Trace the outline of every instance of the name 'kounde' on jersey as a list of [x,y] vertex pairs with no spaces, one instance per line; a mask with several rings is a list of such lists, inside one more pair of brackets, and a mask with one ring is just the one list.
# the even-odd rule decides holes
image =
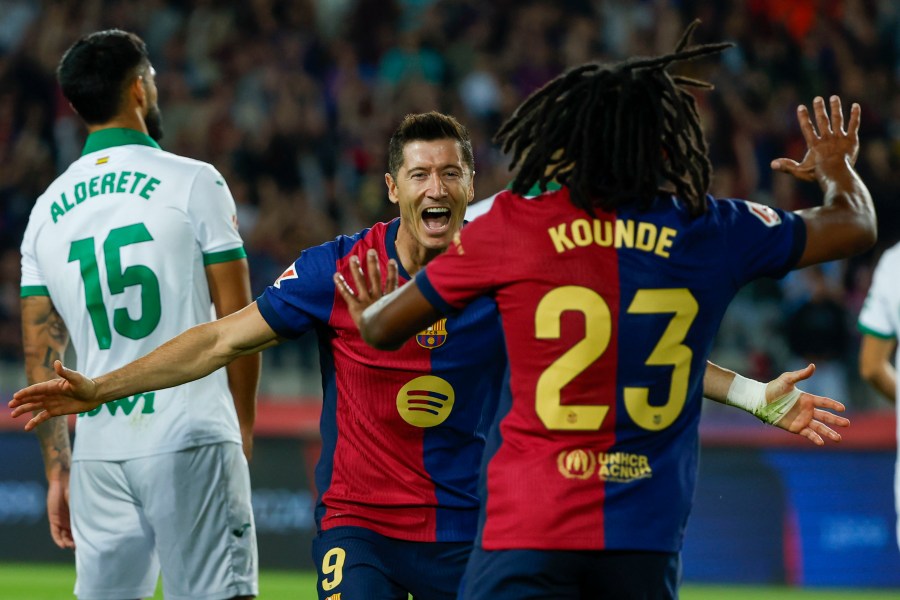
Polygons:
[[416,283],[431,303],[449,315],[484,294],[498,302],[508,349],[510,394],[502,396],[488,440],[482,494],[484,505],[478,543],[485,549],[643,550],[669,552],[679,551],[695,485],[699,445],[698,431],[706,361],[721,318],[740,286],[759,276],[781,276],[795,265],[805,245],[805,226],[798,216],[744,201],[709,199],[709,212],[693,219],[682,203],[670,196],[659,196],[648,211],[627,207],[593,216],[571,205],[565,188],[526,199],[507,191],[498,194],[490,211],[464,228],[458,241],[417,275]]

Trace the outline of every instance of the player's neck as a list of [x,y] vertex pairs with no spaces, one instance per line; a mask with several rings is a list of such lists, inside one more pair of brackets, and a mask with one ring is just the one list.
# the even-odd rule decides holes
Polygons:
[[430,249],[423,246],[410,234],[401,226],[398,231],[395,241],[395,246],[399,260],[407,273],[411,276],[420,270],[431,260],[443,252],[443,250],[435,249]]
[[101,124],[89,124],[87,127],[89,134],[105,129],[116,128],[131,129],[149,135],[148,129],[144,120],[136,114],[125,112],[114,117],[110,120]]

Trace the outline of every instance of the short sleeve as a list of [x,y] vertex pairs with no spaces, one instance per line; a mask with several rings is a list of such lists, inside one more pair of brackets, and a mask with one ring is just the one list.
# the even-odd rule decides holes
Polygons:
[[420,290],[430,303],[445,314],[453,315],[477,297],[490,294],[495,290],[498,282],[497,269],[502,262],[497,252],[504,246],[500,238],[505,228],[495,226],[495,222],[502,217],[496,207],[466,225],[445,253],[432,260],[423,271],[416,275],[415,281]]
[[720,220],[717,225],[723,236],[723,254],[737,286],[741,286],[756,278],[763,277],[781,278],[796,266],[805,248],[806,240],[806,226],[802,218],[794,213],[748,201],[721,199],[711,201],[711,210],[715,212],[714,218]]
[[219,172],[210,165],[204,164],[199,170],[194,180],[188,202],[187,210],[206,265],[246,258],[243,242],[238,231],[235,202],[225,181]]
[[34,296],[49,296],[46,280],[37,260],[36,255],[37,220],[32,216],[27,227],[20,247],[21,263],[20,297]]
[[862,333],[885,339],[895,339],[898,335],[897,322],[900,318],[900,285],[896,282],[898,270],[900,266],[900,247],[895,247],[884,255],[875,270],[870,288],[858,318],[858,328]]
[[328,323],[335,301],[335,288],[332,277],[336,269],[340,242],[334,241],[305,250],[301,254],[262,294],[257,300],[257,305],[263,317],[272,329],[282,337],[295,338],[310,330],[318,323]]

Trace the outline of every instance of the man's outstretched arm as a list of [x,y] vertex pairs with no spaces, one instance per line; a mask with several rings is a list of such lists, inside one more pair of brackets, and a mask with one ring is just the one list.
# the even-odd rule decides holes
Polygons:
[[806,246],[796,268],[857,255],[872,247],[877,240],[877,220],[870,192],[853,168],[859,152],[860,105],[853,103],[846,128],[839,97],[830,96],[830,116],[824,98],[816,97],[813,103],[814,123],[807,108],[801,105],[797,110],[798,124],[809,149],[801,162],[781,157],[770,164],[774,170],[788,173],[801,180],[818,182],[823,194],[822,206],[797,211],[806,224]]
[[704,395],[713,400],[740,408],[775,426],[807,438],[816,445],[824,445],[825,441],[840,442],[842,437],[831,427],[848,427],[850,423],[848,419],[828,411],[844,412],[845,408],[843,404],[832,399],[803,392],[796,387],[797,383],[811,377],[816,367],[811,364],[804,369],[784,373],[766,384],[748,379],[708,361],[704,377]]
[[193,327],[143,357],[107,374],[92,379],[76,371],[65,368],[59,360],[54,361],[53,367],[59,379],[33,385],[17,392],[8,405],[13,409],[12,416],[17,417],[30,411],[41,411],[26,424],[25,429],[30,430],[54,416],[84,412],[112,400],[148,391],[168,388],[201,378],[241,356],[253,354],[278,343],[279,338],[263,318],[254,302],[240,311],[218,320]]

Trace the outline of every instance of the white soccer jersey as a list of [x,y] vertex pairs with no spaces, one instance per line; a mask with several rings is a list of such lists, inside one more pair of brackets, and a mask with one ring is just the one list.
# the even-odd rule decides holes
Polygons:
[[[89,135],[81,158],[52,183],[33,208],[22,244],[22,296],[48,295],[69,329],[80,371],[91,377],[104,374],[144,355],[190,327],[210,320],[213,313],[204,265],[243,258],[245,254],[236,226],[235,203],[221,175],[210,165],[162,151],[150,137],[131,129],[105,129]],[[221,441],[242,442],[225,372],[221,369],[200,380],[176,387],[116,400],[78,416],[72,460],[125,460]]]
[[492,207],[496,194],[489,197],[471,204],[467,208],[465,217],[467,221],[471,221],[480,216],[487,213]]
[[[900,333],[900,277],[900,243],[884,252],[874,272],[871,285],[858,319],[858,327],[861,332],[883,339],[896,339]],[[895,356],[895,366],[900,358],[900,349]],[[900,409],[900,402],[897,402],[898,409]]]
[[[897,275],[900,271],[900,243],[886,251],[882,256],[875,270],[869,291],[858,320],[858,327],[863,333],[884,339],[896,339],[900,333],[900,280]],[[900,545],[900,454],[895,466],[895,504],[898,516],[897,527],[897,541]],[[897,423],[897,439],[900,440],[900,389],[898,389],[898,397],[894,399],[898,416]],[[900,367],[900,347],[895,354],[894,365]]]

